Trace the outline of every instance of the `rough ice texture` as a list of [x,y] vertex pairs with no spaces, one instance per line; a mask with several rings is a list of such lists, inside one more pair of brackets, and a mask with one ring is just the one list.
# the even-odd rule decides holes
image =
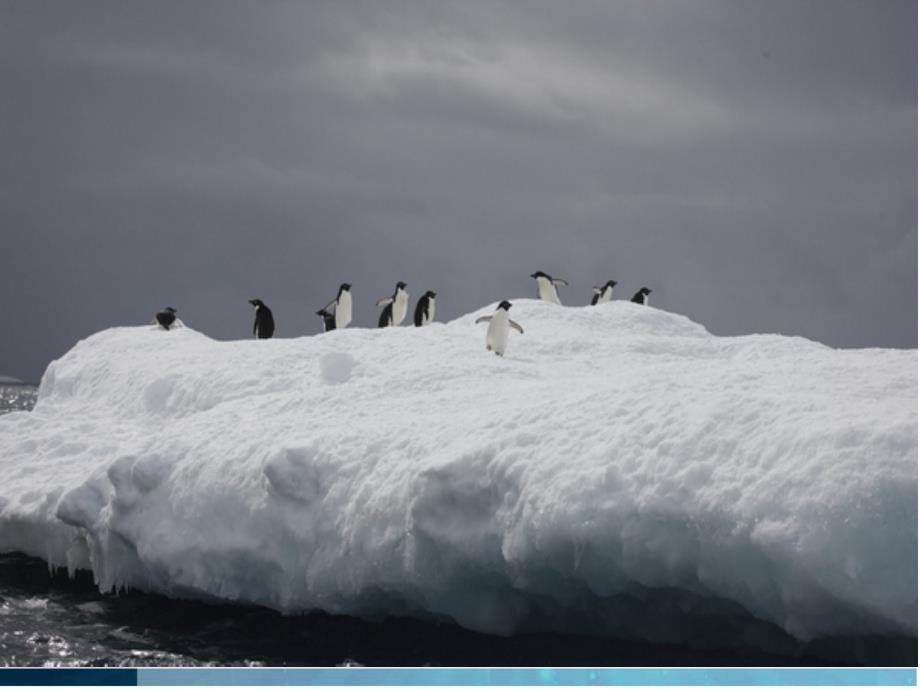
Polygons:
[[169,331],[153,327],[114,328],[87,338],[46,369],[36,410],[0,417],[0,551],[21,551],[73,569],[92,569],[101,588],[135,587],[173,595],[256,603],[290,613],[314,609],[359,615],[400,614],[447,617],[475,630],[508,634],[525,628],[588,630],[667,640],[698,639],[705,622],[742,615],[775,624],[801,640],[830,635],[917,633],[917,351],[835,350],[804,339],[771,335],[716,337],[682,316],[621,301],[581,309],[517,299],[512,312],[526,334],[513,333],[504,359],[485,352],[485,326],[472,323],[495,305],[450,322],[419,328],[351,329],[289,340],[219,342],[189,328]]

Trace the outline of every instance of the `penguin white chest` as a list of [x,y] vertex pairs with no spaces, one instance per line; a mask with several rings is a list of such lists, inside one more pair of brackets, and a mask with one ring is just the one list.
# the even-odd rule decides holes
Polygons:
[[599,302],[605,303],[611,301],[612,297],[612,288],[606,286],[601,293],[599,298]]
[[646,306],[650,305],[649,304],[649,297],[646,293],[644,296],[643,294],[643,304]]
[[555,285],[550,280],[540,275],[537,279],[538,293],[539,299],[561,305]]
[[427,304],[427,314],[423,315],[423,323],[426,325],[430,323],[434,320],[435,310],[435,298],[429,298]]
[[408,309],[408,293],[403,290],[399,290],[396,294],[393,304],[392,313],[392,317],[393,325],[397,325],[401,324],[405,317]]
[[335,313],[335,322],[337,330],[344,328],[352,321],[352,297],[349,291],[343,291],[340,296],[336,304]]
[[488,348],[499,355],[503,355],[505,351],[507,344],[509,332],[509,317],[507,311],[503,310],[498,310],[493,316],[488,327],[486,339]]

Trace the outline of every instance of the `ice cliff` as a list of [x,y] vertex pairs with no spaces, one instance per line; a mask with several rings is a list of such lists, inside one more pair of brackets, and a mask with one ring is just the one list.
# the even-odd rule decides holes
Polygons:
[[512,333],[506,358],[485,352],[485,326],[472,323],[495,305],[452,321],[423,328],[351,329],[295,339],[219,342],[189,328],[167,332],[151,326],[109,329],[85,339],[46,369],[35,411],[0,416],[0,551],[21,551],[73,569],[92,569],[101,588],[135,587],[171,595],[261,604],[289,613],[315,609],[360,615],[397,614],[447,617],[476,630],[507,634],[528,627],[609,632],[656,639],[687,639],[695,622],[744,611],[801,639],[849,634],[917,634],[917,351],[837,350],[800,338],[769,335],[718,338],[682,316],[625,302],[573,309],[521,298],[511,312],[526,334]]

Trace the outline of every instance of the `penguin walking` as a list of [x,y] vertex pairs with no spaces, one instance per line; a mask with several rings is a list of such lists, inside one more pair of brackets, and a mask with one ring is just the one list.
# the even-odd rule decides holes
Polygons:
[[376,302],[377,306],[384,306],[378,321],[378,327],[383,327],[400,325],[407,314],[409,301],[409,296],[405,289],[406,283],[401,281],[396,284],[394,294],[390,297],[382,298]]
[[613,289],[618,282],[613,280],[609,280],[602,286],[593,288],[594,292],[591,303],[592,306],[597,304],[609,302],[612,300],[612,295]]
[[542,271],[538,271],[529,276],[537,280],[538,296],[541,300],[561,305],[561,303],[556,288],[560,285],[568,286],[568,282],[562,279],[554,278]]
[[253,299],[248,301],[255,307],[255,320],[253,326],[253,334],[259,339],[268,339],[272,337],[275,327],[273,316],[271,310],[259,299]]
[[175,308],[167,307],[156,314],[155,319],[156,323],[166,330],[170,330],[177,321],[176,315],[177,311]]
[[430,323],[434,320],[435,310],[435,302],[436,292],[429,290],[418,300],[414,314],[414,323],[416,327],[424,326]]
[[329,312],[328,312],[326,308],[319,310],[315,313],[323,318],[324,332],[328,332],[336,329],[336,322],[335,315]]
[[489,322],[486,338],[486,349],[493,352],[499,356],[503,356],[507,345],[509,329],[513,328],[523,335],[523,328],[517,323],[510,319],[508,311],[513,304],[504,299],[498,306],[493,315],[479,317],[475,323]]
[[642,287],[631,299],[632,302],[648,306],[649,302],[648,295],[653,291],[646,287]]
[[[351,323],[353,314],[353,305],[352,296],[350,291],[351,285],[347,283],[342,283],[339,288],[337,297],[320,310],[317,314],[323,315],[319,312],[329,311],[330,307],[334,307],[332,314],[334,318],[334,327],[339,329],[347,327]],[[333,329],[326,327],[327,331]]]

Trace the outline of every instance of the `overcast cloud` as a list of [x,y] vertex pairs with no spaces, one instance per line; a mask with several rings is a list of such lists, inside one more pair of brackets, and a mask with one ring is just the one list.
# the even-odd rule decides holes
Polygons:
[[917,347],[917,8],[914,0],[738,0],[487,2],[66,1],[0,0],[0,275],[4,324],[0,334],[0,373],[37,381],[46,365],[84,336],[108,326],[147,323],[158,308],[172,304],[187,324],[217,338],[246,338],[252,325],[248,298],[260,297],[273,308],[281,338],[319,332],[321,324],[313,312],[333,297],[340,281],[353,282],[358,326],[376,323],[374,301],[405,279],[413,299],[429,288],[439,292],[438,319],[450,319],[497,299],[534,296],[531,272],[540,269],[571,281],[560,293],[565,304],[587,304],[592,286],[613,277],[621,299],[648,284],[659,307],[685,314],[719,335],[770,332],[801,335],[838,347]]

